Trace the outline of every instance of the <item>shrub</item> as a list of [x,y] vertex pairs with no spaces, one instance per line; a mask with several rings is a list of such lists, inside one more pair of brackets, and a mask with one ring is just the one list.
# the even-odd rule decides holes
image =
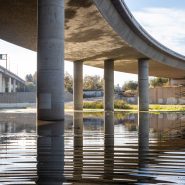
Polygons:
[[[90,109],[103,109],[103,102],[101,101],[97,101],[93,102],[84,102],[83,107],[83,108]],[[115,100],[114,103],[114,108],[117,109],[131,109],[133,108],[126,103],[124,102],[126,101],[120,100]]]

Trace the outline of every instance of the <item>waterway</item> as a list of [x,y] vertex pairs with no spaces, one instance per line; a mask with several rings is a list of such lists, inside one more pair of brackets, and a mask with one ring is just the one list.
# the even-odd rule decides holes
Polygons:
[[140,185],[147,184],[185,184],[185,113],[180,112],[160,113],[147,113],[109,112],[98,112],[82,113],[72,112],[66,113],[65,121],[57,122],[36,121],[36,113],[25,110],[14,110],[10,111],[0,111],[0,185],[7,185],[24,184],[53,185],[64,184],[68,185],[72,184],[77,185],[82,184],[86,185],[105,184],[136,184]]

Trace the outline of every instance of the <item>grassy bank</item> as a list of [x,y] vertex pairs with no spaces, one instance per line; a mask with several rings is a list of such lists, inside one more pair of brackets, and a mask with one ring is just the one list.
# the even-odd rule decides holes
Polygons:
[[[152,111],[185,111],[185,105],[163,105],[153,104],[149,106],[149,109]],[[122,100],[115,100],[114,105],[115,110],[131,110],[135,111],[139,108],[138,107],[137,105],[128,104],[126,103]],[[102,111],[103,109],[103,102],[101,101],[85,101],[84,104],[83,108],[87,110]],[[73,104],[65,104],[65,109],[72,110],[73,110]]]
[[[151,110],[160,111],[185,111],[185,105],[163,105],[153,104],[149,106],[150,111]],[[133,110],[137,110],[138,108],[138,106],[137,105],[133,105],[125,103],[123,100],[116,100],[114,103],[114,108],[116,109]],[[96,101],[92,102],[84,102],[84,109],[103,109],[103,102],[101,101]]]

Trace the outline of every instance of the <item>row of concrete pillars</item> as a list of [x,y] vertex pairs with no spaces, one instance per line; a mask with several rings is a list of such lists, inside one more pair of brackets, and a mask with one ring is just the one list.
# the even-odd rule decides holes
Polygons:
[[10,77],[5,77],[1,72],[0,74],[0,91],[1,93],[8,92],[16,92],[17,87],[16,80],[17,79],[13,79]]
[[[139,90],[138,94],[139,100],[139,111],[148,111],[149,107],[149,102],[148,95],[149,97],[148,90],[148,59],[139,59],[138,62],[138,74]],[[105,60],[104,63],[104,110],[107,111],[114,111],[114,61],[112,60]],[[74,110],[83,110],[83,62],[81,61],[77,61],[75,62],[74,63],[74,71],[73,94],[74,106]]]
[[[37,46],[38,54],[38,63],[37,67],[38,75],[37,77],[38,81],[37,95],[38,99],[38,119],[43,120],[59,120],[64,119],[64,0],[38,0],[38,42]],[[105,110],[113,110],[114,108],[113,104],[114,96],[114,60],[106,60],[104,63],[104,77],[105,81],[104,86],[105,93],[104,98],[104,106]],[[148,63],[146,59],[139,59],[139,68],[138,72],[139,80],[139,111],[148,111]],[[77,60],[74,64],[74,110],[82,110],[83,102],[83,89],[82,87],[83,83],[82,62]]]

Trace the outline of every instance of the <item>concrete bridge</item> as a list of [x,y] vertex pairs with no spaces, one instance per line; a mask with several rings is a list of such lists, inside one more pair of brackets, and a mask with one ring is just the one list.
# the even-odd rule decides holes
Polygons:
[[11,72],[5,68],[1,66],[0,67],[0,93],[11,92],[17,92],[17,88],[20,89],[18,88],[24,87],[25,83],[25,81],[15,74]]
[[82,91],[83,79],[82,69],[84,64],[97,67],[104,68],[104,109],[113,111],[114,71],[120,71],[138,74],[139,88],[139,111],[148,111],[148,76],[150,75],[181,79],[185,78],[185,57],[163,46],[149,35],[138,23],[134,18],[128,9],[123,0],[40,0],[0,0],[0,23],[1,27],[0,32],[0,38],[26,48],[34,50],[38,52],[38,119],[49,120],[59,120],[64,118],[64,90],[63,86],[64,66],[64,59],[69,60],[74,62],[74,106],[75,110],[82,110],[83,104],[83,95]]

